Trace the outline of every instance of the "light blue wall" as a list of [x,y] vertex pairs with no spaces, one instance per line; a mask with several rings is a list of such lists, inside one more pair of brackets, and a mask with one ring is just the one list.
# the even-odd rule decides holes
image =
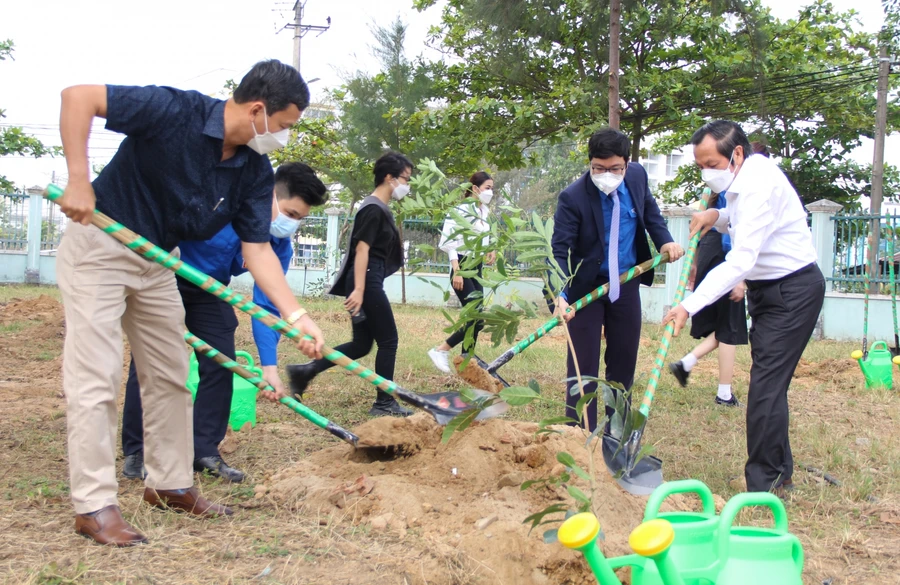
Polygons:
[[24,283],[27,264],[27,254],[23,253],[0,252],[0,282],[13,284]]

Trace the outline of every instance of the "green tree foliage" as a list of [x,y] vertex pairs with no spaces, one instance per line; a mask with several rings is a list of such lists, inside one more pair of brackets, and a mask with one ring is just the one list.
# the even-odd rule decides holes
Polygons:
[[[32,156],[36,158],[47,155],[57,154],[60,149],[52,147],[48,148],[39,140],[23,132],[21,127],[8,127],[0,129],[0,156],[15,155]],[[12,40],[0,41],[0,62],[8,58],[12,59],[14,44]],[[9,191],[14,188],[14,184],[0,173],[0,191]],[[0,109],[0,119],[5,118],[5,110]]]
[[[706,0],[623,4],[620,89],[622,130],[632,138],[632,158],[638,158],[647,136],[667,137],[657,144],[664,151],[684,145],[691,132],[709,118],[728,118],[740,121],[768,141],[807,201],[827,197],[846,204],[868,189],[869,168],[847,160],[847,153],[873,132],[876,36],[863,33],[854,14],[837,12],[829,2],[817,0],[785,23],[774,18],[755,0],[727,4]],[[448,106],[440,112],[433,131],[468,136],[467,146],[502,169],[534,165],[528,153],[535,142],[580,142],[606,122],[608,5],[602,0],[539,2],[535,0],[450,0],[444,9],[442,25],[431,32],[453,58],[445,67],[443,87]],[[887,195],[897,193],[896,170],[888,170]],[[891,105],[889,131],[897,126],[896,99]],[[417,0],[419,9],[434,4],[433,0]],[[697,179],[686,169],[683,179]]]

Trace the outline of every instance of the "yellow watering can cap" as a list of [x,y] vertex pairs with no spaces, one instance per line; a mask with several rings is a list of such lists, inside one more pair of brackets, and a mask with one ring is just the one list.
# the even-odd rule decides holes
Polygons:
[[588,512],[574,515],[565,521],[560,527],[557,535],[560,543],[567,547],[573,549],[578,549],[592,542],[598,535],[600,531],[600,526],[599,522],[595,516]]
[[854,359],[858,360],[862,358],[863,357],[863,353],[862,351],[857,349],[858,350],[854,350],[851,354],[851,358]]
[[896,356],[895,356],[892,358],[892,362],[897,365],[900,365],[900,355]]
[[671,523],[663,519],[655,519],[643,523],[633,530],[629,538],[629,544],[634,551],[638,554],[645,557],[652,557],[657,555],[664,551],[672,544],[675,535]]

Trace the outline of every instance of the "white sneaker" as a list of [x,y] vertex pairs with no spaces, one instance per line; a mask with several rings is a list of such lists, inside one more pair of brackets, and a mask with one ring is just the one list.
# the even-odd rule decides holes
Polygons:
[[427,353],[436,368],[445,373],[452,373],[449,364],[448,351],[443,351],[432,347]]

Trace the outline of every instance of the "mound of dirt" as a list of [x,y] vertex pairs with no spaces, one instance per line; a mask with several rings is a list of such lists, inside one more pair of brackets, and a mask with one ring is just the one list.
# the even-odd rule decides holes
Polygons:
[[54,323],[62,325],[64,317],[63,307],[60,302],[47,295],[43,294],[36,298],[22,300],[14,299],[0,306],[0,324],[7,324],[19,321],[41,321],[47,323]]
[[[583,435],[578,429],[558,427],[560,434],[534,434],[538,425],[496,419],[476,424],[444,444],[440,443],[442,430],[428,415],[421,413],[406,419],[375,419],[353,430],[365,445],[403,445],[398,457],[386,458],[384,449],[353,449],[347,444],[321,450],[293,467],[280,471],[256,489],[258,498],[293,509],[302,509],[305,514],[336,517],[396,536],[399,540],[424,545],[421,557],[411,560],[410,574],[427,571],[427,583],[456,583],[445,568],[464,559],[474,583],[514,583],[524,585],[558,583],[595,583],[581,556],[558,545],[542,542],[543,526],[531,532],[522,520],[552,504],[571,501],[564,488],[519,489],[523,481],[543,478],[564,470],[555,457],[559,451],[569,452],[584,469],[588,467]],[[601,545],[608,557],[630,553],[626,538],[642,519],[646,499],[627,494],[608,476],[599,449],[593,458],[598,477],[594,500],[606,540]],[[667,502],[670,509],[687,509],[685,500],[675,496]],[[589,492],[585,481],[575,484]]]
[[504,385],[491,375],[477,364],[474,359],[470,359],[464,370],[459,370],[463,360],[463,356],[456,356],[453,360],[454,365],[461,378],[471,385],[475,388],[497,393],[504,389]]

